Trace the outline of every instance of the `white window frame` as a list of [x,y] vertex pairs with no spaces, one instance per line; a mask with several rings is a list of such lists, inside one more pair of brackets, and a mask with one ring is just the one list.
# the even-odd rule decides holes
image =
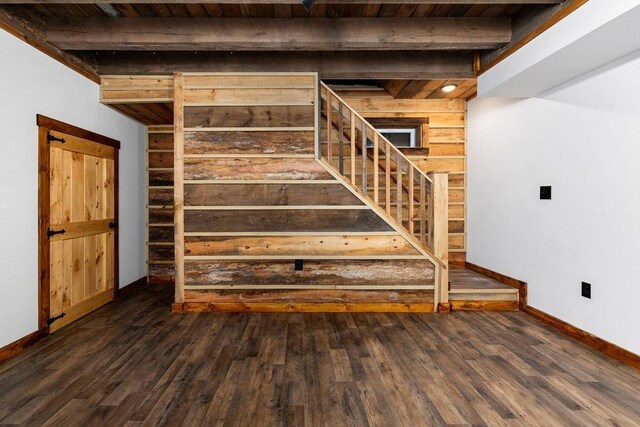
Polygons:
[[[417,129],[414,127],[410,128],[381,128],[376,130],[381,133],[410,133],[410,143],[409,148],[416,148],[416,143]],[[404,145],[400,147],[405,147]]]

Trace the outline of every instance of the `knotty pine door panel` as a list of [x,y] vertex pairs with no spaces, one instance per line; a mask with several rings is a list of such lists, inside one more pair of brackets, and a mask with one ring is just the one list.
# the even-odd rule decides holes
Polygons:
[[52,332],[113,299],[115,275],[115,148],[55,131],[49,131],[52,135],[65,141],[51,143],[49,148],[50,180],[49,248],[50,254],[49,277],[50,319],[59,318],[51,323]]

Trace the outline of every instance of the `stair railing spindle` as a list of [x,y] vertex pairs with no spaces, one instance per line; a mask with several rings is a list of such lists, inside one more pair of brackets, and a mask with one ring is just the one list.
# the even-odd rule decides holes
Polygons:
[[429,219],[427,235],[427,247],[432,250],[434,249],[433,242],[433,197],[432,193],[428,193],[428,197],[427,216]]
[[327,115],[326,113],[327,119],[327,159],[330,164],[332,163],[332,152],[331,145],[332,129],[333,127],[331,113],[332,108],[332,104],[331,100],[332,96],[331,93],[328,93],[327,98]]
[[351,120],[350,149],[350,161],[351,177],[351,181],[354,186],[357,186],[356,181],[356,134],[355,115],[352,110],[350,116]]
[[374,166],[373,170],[374,174],[374,203],[379,206],[379,143],[378,134],[374,132],[373,139],[373,155],[374,153],[373,160]]
[[362,191],[365,196],[367,193],[367,166],[366,168],[367,160],[367,132],[366,123],[362,120]]
[[396,155],[397,162],[396,163],[396,174],[397,194],[396,199],[397,206],[397,210],[396,214],[397,222],[401,225],[403,225],[403,214],[402,210],[403,206],[402,197],[403,190],[402,181],[402,161],[399,155]]
[[408,214],[409,224],[408,222],[409,228],[409,232],[413,235],[415,234],[414,213],[415,215],[414,206],[414,197],[415,199],[414,192],[414,168],[409,165],[408,176],[408,189],[409,209]]
[[344,175],[344,124],[343,105],[340,101],[338,105],[339,123],[339,130],[338,147],[339,157],[338,162],[339,168],[338,168],[341,175]]
[[385,141],[384,145],[385,149],[384,151],[385,155],[385,201],[386,211],[387,215],[391,215],[391,162],[391,155],[390,151],[389,142]]
[[420,174],[420,240],[422,244],[426,246],[426,180],[424,176]]

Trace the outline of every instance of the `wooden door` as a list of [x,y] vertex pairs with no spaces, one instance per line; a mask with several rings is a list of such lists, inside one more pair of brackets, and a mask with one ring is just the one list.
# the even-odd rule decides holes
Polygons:
[[41,266],[41,328],[49,328],[54,331],[112,300],[117,286],[117,178],[118,142],[96,134],[39,116],[41,167],[41,177],[40,187],[41,239]]

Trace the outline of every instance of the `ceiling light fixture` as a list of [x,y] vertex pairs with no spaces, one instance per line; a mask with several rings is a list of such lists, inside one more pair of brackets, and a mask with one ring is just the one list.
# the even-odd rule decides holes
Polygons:
[[441,89],[443,92],[448,93],[453,91],[459,86],[455,84],[448,84],[444,86]]

